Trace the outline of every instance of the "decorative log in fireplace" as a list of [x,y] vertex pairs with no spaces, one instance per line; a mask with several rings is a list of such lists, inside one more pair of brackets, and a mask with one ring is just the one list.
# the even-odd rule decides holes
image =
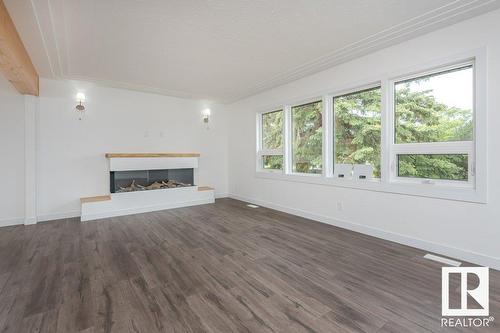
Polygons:
[[110,193],[116,193],[129,192],[153,190],[170,189],[174,188],[194,186],[193,181],[194,177],[192,168],[186,169],[173,169],[151,170],[121,171],[110,171]]
[[160,182],[155,181],[151,184],[147,186],[143,186],[139,184],[136,184],[136,182],[134,179],[130,185],[130,186],[125,187],[121,187],[114,193],[127,192],[140,191],[149,190],[153,190],[170,188],[185,187],[192,186],[191,184],[187,184],[175,181],[176,180],[163,180]]

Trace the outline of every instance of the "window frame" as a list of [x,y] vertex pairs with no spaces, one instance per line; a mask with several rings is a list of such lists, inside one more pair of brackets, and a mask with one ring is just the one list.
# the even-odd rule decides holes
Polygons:
[[[285,121],[288,125],[285,130],[287,139],[285,141],[287,144],[286,155],[290,156],[287,162],[288,168],[286,168],[286,173],[292,175],[296,175],[308,177],[321,177],[325,175],[325,158],[324,160],[325,152],[325,135],[324,131],[325,127],[325,100],[323,96],[311,98],[302,101],[287,105],[288,111],[285,115],[287,121]],[[292,110],[294,107],[298,107],[310,104],[316,103],[321,102],[322,125],[321,123],[323,132],[322,137],[322,169],[321,173],[305,173],[293,171],[293,115]]]
[[[432,61],[401,69],[344,85],[347,89],[332,81],[334,87],[325,89],[318,93],[290,99],[278,106],[275,104],[261,109],[257,114],[257,165],[255,174],[257,178],[305,183],[364,190],[478,203],[487,203],[487,192],[487,75],[486,48],[482,47]],[[405,146],[394,147],[394,100],[393,96],[394,84],[406,78],[418,77],[430,73],[441,72],[450,67],[460,67],[472,60],[474,68],[474,120],[473,141],[457,142],[447,142],[443,147],[437,147],[440,143],[425,143],[435,152],[444,153],[468,153],[469,177],[467,182],[455,180],[437,180],[423,181],[419,178],[393,177],[399,171],[391,166],[396,159],[398,153],[402,153],[404,147],[405,151],[421,153],[428,152],[422,148]],[[335,128],[332,98],[381,86],[381,177],[364,180],[357,180],[333,177],[333,173],[335,153],[334,148]],[[291,107],[322,100],[323,153],[322,157],[323,167],[322,174],[292,173],[291,128]],[[283,170],[262,169],[261,146],[261,122],[260,115],[271,111],[284,110],[283,151],[276,155],[283,155]]]
[[[383,107],[382,103],[383,95],[383,88],[381,82],[375,82],[359,87],[352,89],[347,90],[331,95],[331,114],[332,124],[330,125],[332,128],[332,135],[331,140],[332,148],[332,157],[331,176],[333,177],[335,170],[335,164],[337,163],[336,144],[336,118],[334,106],[335,102],[334,103],[335,98],[338,98],[377,89],[381,89],[381,103],[380,108],[381,116],[381,151],[383,150],[382,141],[383,134],[382,131]],[[369,181],[380,181],[382,178],[371,177],[373,178],[366,180]],[[381,154],[381,172],[382,170],[382,152]]]
[[[389,132],[389,160],[390,166],[389,181],[396,183],[427,184],[431,185],[434,184],[443,186],[454,187],[474,188],[475,184],[475,158],[476,110],[476,66],[475,59],[470,59],[453,63],[417,72],[394,78],[389,80],[389,101],[388,106],[390,117],[389,121],[386,125]],[[396,143],[396,117],[395,88],[396,84],[405,81],[415,79],[426,76],[439,74],[466,67],[472,67],[473,73],[473,108],[472,112],[473,120],[473,135],[471,141],[426,142],[408,143]],[[402,154],[464,154],[468,155],[468,177],[467,181],[440,179],[434,179],[414,177],[401,177],[398,173],[398,155]]]
[[[285,121],[283,122],[282,131],[282,148],[272,149],[268,149],[264,148],[263,137],[263,119],[264,115],[276,112],[283,112],[283,118],[285,115],[285,111],[283,107],[278,107],[273,109],[273,111],[267,111],[261,112],[257,114],[257,170],[261,172],[278,173],[283,173],[285,168],[285,156],[284,152],[285,138]],[[283,169],[267,169],[263,167],[264,160],[264,156],[283,156]]]

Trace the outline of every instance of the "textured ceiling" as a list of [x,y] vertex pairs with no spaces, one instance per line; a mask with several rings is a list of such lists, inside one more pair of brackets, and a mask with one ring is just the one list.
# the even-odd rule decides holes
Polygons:
[[222,102],[233,101],[310,74],[400,41],[493,9],[500,7],[498,0],[261,0],[4,0],[8,9],[40,75],[51,78],[83,79],[113,86],[160,93],[179,97],[206,98]]

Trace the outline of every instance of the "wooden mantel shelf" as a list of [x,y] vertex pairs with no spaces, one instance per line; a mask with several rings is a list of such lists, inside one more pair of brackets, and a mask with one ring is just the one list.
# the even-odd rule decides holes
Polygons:
[[80,198],[80,200],[82,204],[89,203],[105,201],[107,201],[111,200],[111,196],[109,195],[102,195],[104,196],[100,196],[88,197]]
[[106,153],[105,156],[107,158],[141,158],[170,157],[198,157],[201,155],[198,153]]
[[198,186],[198,191],[213,191],[214,189],[214,188],[207,186]]

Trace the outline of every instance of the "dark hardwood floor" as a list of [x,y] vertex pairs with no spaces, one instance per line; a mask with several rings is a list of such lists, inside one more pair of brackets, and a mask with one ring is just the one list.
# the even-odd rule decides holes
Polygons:
[[[0,332],[215,332],[442,332],[459,331],[441,328],[441,265],[422,258],[425,252],[264,208],[254,209],[237,200],[221,199],[214,204],[80,223],[76,218],[42,223],[35,226],[15,226],[0,229]],[[494,270],[490,274],[490,314],[500,316],[500,273]],[[500,332],[500,323],[493,323],[494,327],[478,329],[463,328],[463,332]]]

